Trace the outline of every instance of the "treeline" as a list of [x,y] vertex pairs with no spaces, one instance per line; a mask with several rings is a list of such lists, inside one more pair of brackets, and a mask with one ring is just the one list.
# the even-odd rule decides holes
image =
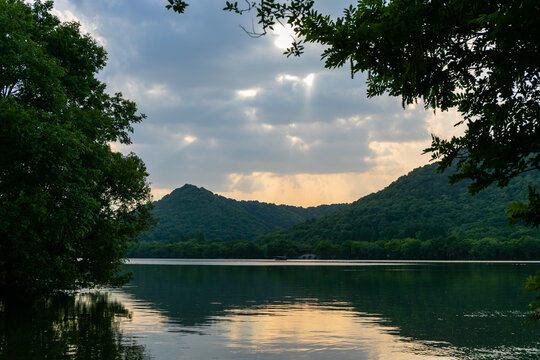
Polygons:
[[402,260],[406,259],[423,260],[540,260],[540,240],[529,236],[524,236],[517,239],[502,241],[492,238],[484,238],[479,240],[465,239],[461,240],[451,237],[428,240],[423,241],[415,238],[395,239],[384,241],[369,242],[363,241],[348,241],[338,244],[323,240],[319,241],[314,247],[309,244],[298,243],[284,239],[275,239],[263,242],[205,240],[202,238],[170,243],[152,242],[139,242],[132,245],[129,250],[127,256],[133,258],[201,258],[214,259],[225,258],[252,259],[271,258],[284,255],[290,259],[297,258],[305,253],[314,253],[318,259],[349,259],[382,260],[389,259]]

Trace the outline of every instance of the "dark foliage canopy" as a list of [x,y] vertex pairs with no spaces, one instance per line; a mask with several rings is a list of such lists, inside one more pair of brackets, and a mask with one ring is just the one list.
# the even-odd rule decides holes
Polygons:
[[51,14],[52,2],[36,2],[31,6],[17,0],[0,0],[0,282],[1,296],[34,296],[55,291],[105,284],[114,284],[122,280],[117,274],[127,247],[126,240],[137,235],[147,224],[150,218],[147,206],[150,198],[144,163],[135,154],[125,155],[111,151],[110,142],[130,143],[131,124],[143,119],[133,102],[123,99],[121,94],[110,95],[105,92],[105,85],[96,78],[96,73],[106,65],[106,52],[91,37],[81,34],[78,23],[62,23]]

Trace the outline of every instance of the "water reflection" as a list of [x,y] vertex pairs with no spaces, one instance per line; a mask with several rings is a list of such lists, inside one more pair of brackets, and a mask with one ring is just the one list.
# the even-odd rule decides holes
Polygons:
[[121,323],[130,320],[131,314],[120,302],[110,300],[108,294],[100,293],[86,293],[75,297],[63,296],[53,298],[30,307],[11,307],[0,310],[0,359],[13,360],[70,359],[109,360],[113,359],[136,360],[150,359],[143,345],[138,344],[132,336],[125,336],[121,329]]
[[419,266],[398,264],[390,267],[320,267],[190,266],[156,266],[134,265],[126,267],[134,273],[135,282],[123,292],[159,311],[164,320],[161,324],[165,331],[183,335],[174,337],[186,358],[210,358],[218,353],[220,359],[263,358],[271,358],[279,353],[282,358],[343,359],[428,359],[434,357],[446,359],[536,359],[540,356],[539,327],[522,325],[529,299],[522,293],[522,281],[534,267],[507,265],[440,265]]
[[376,316],[356,313],[351,307],[329,306],[321,306],[309,304],[300,304],[295,306],[285,305],[276,305],[260,309],[234,310],[227,313],[226,332],[229,342],[227,346],[242,352],[249,352],[271,354],[279,354],[285,358],[322,358],[395,359],[399,357],[415,359],[426,359],[437,352],[422,344],[411,342],[396,335],[397,329],[384,324],[384,320]]
[[441,359],[440,355],[445,355],[444,359],[458,359],[449,355],[447,350],[441,352],[439,348],[448,344],[423,343],[399,336],[397,328],[386,324],[385,320],[378,316],[356,312],[348,303],[320,303],[313,299],[302,299],[301,303],[290,302],[248,306],[240,308],[234,308],[223,311],[221,315],[210,317],[205,324],[193,325],[182,325],[158,312],[148,303],[122,292],[115,292],[114,296],[132,310],[133,321],[125,324],[131,332],[136,332],[151,354],[157,359],[221,359],[225,360],[242,359],[347,359],[364,360],[371,359],[384,360],[399,359],[418,360]]
[[130,265],[125,268],[134,273],[134,281],[127,287],[106,292],[82,294],[75,298],[54,299],[33,310],[6,310],[0,313],[0,359],[71,359],[130,360],[209,359],[236,360],[240,359],[389,360],[466,359],[470,360],[521,359],[540,359],[539,324],[522,325],[529,298],[522,294],[522,281],[537,266],[493,265],[433,265],[425,266],[394,264],[389,266],[345,267],[230,266],[184,266]]

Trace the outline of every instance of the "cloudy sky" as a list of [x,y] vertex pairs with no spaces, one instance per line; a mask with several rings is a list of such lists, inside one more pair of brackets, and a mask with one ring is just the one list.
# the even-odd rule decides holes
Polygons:
[[[429,162],[429,155],[420,155],[429,144],[431,132],[446,137],[462,131],[451,126],[458,120],[455,112],[443,113],[424,110],[421,104],[403,109],[399,98],[384,96],[367,99],[363,74],[351,79],[349,69],[326,70],[320,59],[321,47],[309,46],[301,58],[287,58],[281,54],[291,40],[287,30],[282,29],[258,39],[249,38],[239,26],[251,27],[252,17],[223,13],[224,0],[192,0],[184,15],[165,10],[166,0],[55,0],[55,12],[62,20],[80,22],[84,31],[90,33],[109,53],[108,65],[100,75],[111,93],[121,91],[125,97],[135,101],[148,118],[136,126],[129,149],[112,143],[114,149],[124,152],[134,151],[146,162],[154,198],[158,199],[172,190],[187,183],[203,187],[228,197],[304,206],[351,201],[384,187],[401,175]],[[320,1],[332,14],[339,14],[348,1]]]

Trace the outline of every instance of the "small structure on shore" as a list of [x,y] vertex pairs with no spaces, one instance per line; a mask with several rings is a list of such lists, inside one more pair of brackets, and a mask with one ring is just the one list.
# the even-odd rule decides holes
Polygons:
[[308,248],[304,249],[301,249],[300,252],[302,255],[299,256],[298,259],[309,260],[313,260],[317,258],[317,256],[318,255],[314,254],[314,249],[312,248]]

